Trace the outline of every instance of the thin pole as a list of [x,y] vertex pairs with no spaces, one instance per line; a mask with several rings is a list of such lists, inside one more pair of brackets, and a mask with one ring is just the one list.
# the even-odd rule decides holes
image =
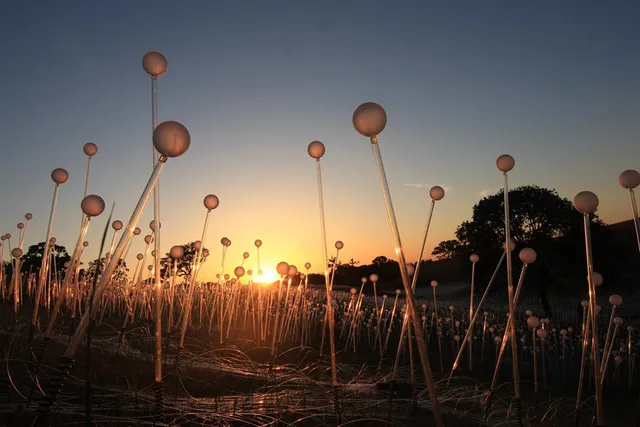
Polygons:
[[[155,224],[154,237],[154,245],[155,255],[154,259],[155,279],[155,358],[155,382],[162,382],[162,308],[163,298],[162,281],[160,265],[161,252],[160,239],[161,230],[160,217],[159,182],[159,175],[153,191],[154,201],[154,220]],[[157,114],[157,79],[153,75],[151,79],[152,85],[152,136],[158,123]],[[153,145],[153,167],[155,168],[158,162],[159,154]]]
[[376,164],[390,227],[395,241],[395,249],[398,259],[403,285],[406,296],[407,311],[411,314],[410,315],[425,378],[426,385],[432,405],[435,422],[437,427],[445,427],[438,402],[437,391],[434,383],[429,361],[428,354],[417,310],[413,291],[410,286],[406,267],[406,262],[403,250],[396,218],[385,173],[377,137],[370,137],[374,157]]

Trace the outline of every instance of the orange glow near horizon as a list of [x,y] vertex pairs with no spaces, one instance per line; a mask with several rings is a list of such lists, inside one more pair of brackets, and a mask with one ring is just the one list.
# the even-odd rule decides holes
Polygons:
[[277,272],[272,268],[263,268],[262,271],[263,274],[260,276],[256,276],[256,282],[260,283],[269,284],[275,282],[278,278]]

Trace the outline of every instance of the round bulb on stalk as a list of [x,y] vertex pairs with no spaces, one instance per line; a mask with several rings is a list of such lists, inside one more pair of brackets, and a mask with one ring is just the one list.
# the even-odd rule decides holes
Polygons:
[[212,194],[210,194],[205,197],[203,202],[206,209],[211,210],[216,209],[219,205],[219,198]]
[[33,217],[34,216],[30,213],[26,213],[25,215],[25,219],[28,221],[30,221]]
[[245,275],[245,271],[244,267],[240,266],[237,266],[234,271],[234,275],[238,278],[239,278]]
[[280,262],[279,264],[278,262],[276,269],[277,273],[281,276],[285,276],[288,274],[289,270],[289,264],[285,262]]
[[296,266],[294,265],[289,265],[288,272],[289,273],[287,273],[289,277],[293,277],[297,275],[298,271]]
[[499,170],[504,173],[506,173],[510,171],[514,168],[515,164],[515,160],[511,155],[507,154],[502,154],[504,155],[499,156],[496,161],[496,165],[498,169]]
[[635,170],[630,169],[624,171],[620,174],[618,179],[619,183],[622,188],[630,190],[634,189],[640,185],[640,173]]
[[321,141],[313,141],[308,145],[308,149],[307,149],[309,156],[317,160],[319,160],[325,153],[326,149],[324,145]]
[[262,246],[262,241],[260,239],[256,239],[258,240],[255,240],[254,245],[259,248],[260,247]]
[[378,276],[378,275],[374,273],[369,276],[369,280],[374,283],[378,282],[379,277]]
[[479,260],[479,256],[476,254],[472,254],[469,259],[473,263],[477,263]]
[[105,203],[103,199],[99,196],[95,195],[88,195],[82,200],[81,204],[81,208],[84,214],[90,217],[95,217],[100,215],[104,211],[105,207]]
[[311,263],[307,262],[305,264],[305,269],[307,269],[307,270],[311,268],[312,264],[311,266]]
[[596,194],[590,191],[583,191],[574,196],[573,204],[576,210],[583,214],[590,214],[594,213],[597,209],[599,204],[599,200]]
[[153,145],[160,154],[167,157],[179,157],[187,151],[190,145],[191,140],[189,132],[181,123],[174,121],[165,121],[157,126],[153,133]]
[[121,230],[123,228],[123,224],[122,221],[118,220],[114,220],[112,224],[112,228],[117,231]]
[[51,178],[57,185],[65,183],[68,180],[69,176],[68,172],[65,169],[61,168],[57,168],[53,170],[51,174]]
[[623,300],[621,296],[616,294],[614,294],[610,296],[609,299],[610,304],[615,306],[619,306],[622,304]]
[[356,108],[353,114],[352,120],[355,130],[362,135],[370,138],[378,136],[383,131],[386,126],[387,120],[387,116],[383,107],[376,103],[372,102],[365,102]]
[[143,56],[142,61],[142,67],[146,73],[153,77],[158,77],[162,75],[166,72],[168,65],[167,60],[164,55],[158,52],[154,51],[150,51]]
[[98,153],[98,148],[96,144],[92,142],[89,142],[83,145],[83,151],[87,156],[91,157]]
[[525,248],[520,251],[520,252],[519,256],[521,261],[525,264],[532,264],[536,261],[537,257],[537,254],[535,250],[531,248]]
[[339,240],[335,242],[335,247],[338,251],[339,250],[343,249],[344,245],[345,244],[341,241]]
[[433,186],[430,190],[429,194],[430,194],[431,199],[434,201],[439,201],[443,199],[445,195],[445,191],[443,187],[439,186]]

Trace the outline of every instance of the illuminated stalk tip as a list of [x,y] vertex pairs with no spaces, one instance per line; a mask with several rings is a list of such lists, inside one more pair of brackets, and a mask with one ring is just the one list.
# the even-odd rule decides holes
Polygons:
[[357,132],[370,139],[377,168],[390,227],[394,238],[402,280],[406,296],[407,309],[410,315],[422,364],[426,384],[432,404],[435,422],[438,427],[443,427],[444,425],[438,402],[437,392],[430,367],[427,350],[423,335],[419,317],[416,309],[414,295],[409,283],[406,267],[406,262],[401,242],[400,236],[382,160],[377,137],[386,126],[387,118],[385,111],[380,105],[372,102],[362,103],[353,113],[353,125]]

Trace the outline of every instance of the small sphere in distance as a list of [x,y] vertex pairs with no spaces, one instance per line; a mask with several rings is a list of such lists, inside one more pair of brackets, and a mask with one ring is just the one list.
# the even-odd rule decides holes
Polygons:
[[89,242],[88,241],[84,241],[83,244],[84,247],[88,247],[89,246]]
[[305,269],[309,270],[311,267],[312,266],[310,262],[306,262],[305,265]]
[[11,254],[14,258],[18,258],[22,256],[23,252],[22,249],[16,247],[12,249]]
[[537,257],[537,254],[535,250],[531,248],[524,248],[519,252],[519,257],[522,262],[526,264],[532,264],[536,261]]
[[357,107],[353,114],[352,120],[355,130],[362,135],[368,137],[374,137],[380,134],[386,126],[387,120],[387,116],[383,107],[376,103],[372,102],[365,102]]
[[248,252],[244,252],[243,254],[243,258],[246,259],[250,257],[248,256],[250,256]]
[[540,322],[538,317],[534,316],[530,316],[529,318],[528,316],[527,322],[528,326],[532,328],[536,328],[539,326]]
[[152,242],[153,238],[151,235],[146,235],[144,238],[144,240],[146,244],[150,244]]
[[149,225],[149,227],[152,231],[156,231],[156,228],[161,228],[162,226],[161,222],[159,223],[159,227],[156,227],[156,221],[154,220],[152,220]]
[[260,239],[256,239],[254,243],[255,246],[259,248],[260,247],[262,246],[262,241]]
[[184,249],[182,246],[178,245],[174,245],[170,250],[170,255],[174,260],[181,259],[184,255]]
[[363,284],[367,283],[367,279],[366,277],[362,277],[361,279],[361,283]]
[[634,189],[640,185],[640,174],[638,171],[631,169],[622,172],[619,176],[619,183],[621,187],[629,190]]
[[325,145],[320,141],[313,141],[308,145],[308,149],[307,149],[309,156],[317,160],[319,160],[325,154],[326,150]]
[[105,207],[105,203],[103,199],[99,196],[95,195],[88,195],[82,200],[81,204],[81,208],[85,215],[89,217],[95,217],[100,215],[104,211]]
[[30,213],[26,213],[25,215],[25,219],[28,221],[32,219],[33,217],[34,216]]
[[145,54],[142,59],[142,66],[145,72],[153,77],[158,77],[162,75],[166,72],[168,64],[165,56],[158,52],[154,51],[150,51]]
[[415,273],[415,268],[413,264],[407,264],[406,266],[406,270],[408,275],[411,276]]
[[145,256],[141,253],[138,253],[136,257],[138,261],[141,261],[144,257]]
[[24,229],[24,223],[21,222],[17,224],[17,228],[21,230]]
[[135,234],[136,236],[141,234],[141,229],[139,227],[135,227],[133,232],[134,236]]
[[438,282],[434,280],[430,282],[430,285],[432,288],[436,288],[438,286]]
[[167,157],[178,157],[185,153],[188,149],[191,141],[189,132],[182,124],[176,121],[165,121],[157,126],[153,133],[153,145],[159,153]]
[[590,214],[594,213],[597,209],[599,204],[599,200],[596,194],[590,191],[581,191],[574,197],[573,204],[576,210],[583,214]]
[[479,256],[476,254],[472,254],[469,259],[473,263],[475,263],[479,261]]
[[86,142],[83,147],[83,151],[86,155],[91,157],[98,153],[98,148],[96,144],[92,142]]
[[595,286],[598,287],[602,285],[603,283],[603,277],[600,273],[596,272],[593,272],[592,274],[592,278]]
[[203,202],[206,209],[211,210],[216,209],[219,205],[219,199],[216,195],[210,194],[206,196],[205,197]]
[[622,304],[623,300],[621,296],[617,294],[614,294],[610,296],[609,299],[610,304],[615,306],[619,306]]
[[65,169],[61,168],[57,168],[52,171],[51,175],[51,179],[57,184],[62,184],[66,182],[68,180],[69,176],[68,172]]
[[374,274],[370,274],[369,279],[371,282],[375,283],[377,282],[379,278],[377,274],[373,273]]
[[515,160],[511,155],[507,154],[502,154],[502,155],[498,157],[496,161],[496,165],[498,169],[499,170],[504,173],[506,173],[512,170],[515,165]]
[[433,186],[430,190],[429,192],[431,199],[435,201],[439,201],[443,199],[445,195],[445,191],[443,187],[439,186]]
[[202,246],[202,242],[200,240],[196,240],[195,242],[194,240],[193,246],[195,250],[200,250],[200,249]]
[[123,224],[122,221],[118,220],[114,220],[112,224],[112,228],[117,231],[121,230],[123,228]]
[[289,273],[287,273],[289,277],[294,277],[298,272],[297,267],[294,265],[289,265],[288,272]]
[[245,275],[245,271],[244,267],[240,266],[239,266],[234,269],[234,275],[239,278]]
[[289,264],[283,261],[283,262],[278,263],[276,269],[277,273],[281,276],[284,276],[288,274],[289,270]]
[[339,250],[343,249],[344,245],[345,244],[341,241],[339,240],[335,242],[335,247],[338,251]]

